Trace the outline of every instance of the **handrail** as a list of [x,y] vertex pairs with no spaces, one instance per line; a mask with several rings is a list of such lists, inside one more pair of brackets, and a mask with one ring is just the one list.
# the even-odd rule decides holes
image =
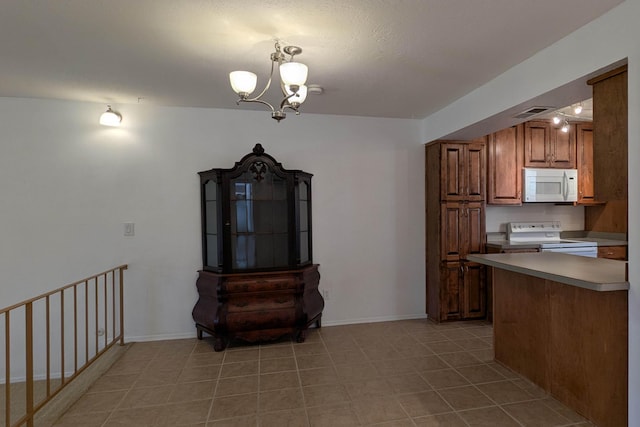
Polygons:
[[[5,419],[0,421],[0,425],[9,426],[33,426],[36,413],[68,384],[103,354],[118,342],[124,346],[124,270],[128,270],[128,265],[124,264],[67,285],[0,310],[0,321],[4,321],[4,331],[0,330],[0,338],[4,333],[4,342],[0,341],[0,347],[4,344],[4,376]],[[12,421],[12,386],[25,382],[24,412],[20,418]],[[12,340],[12,331],[19,328],[24,326],[24,358],[16,357]],[[36,380],[36,370],[40,376],[44,375],[44,398],[36,403],[34,392]],[[45,319],[44,337],[35,337],[41,332],[35,325],[38,315]],[[44,349],[46,359],[43,366],[35,366],[34,354],[41,354]],[[13,312],[25,312],[22,326],[18,316],[12,316]],[[72,351],[69,350],[70,344],[65,339],[66,334],[72,334]],[[59,372],[53,371],[52,366],[57,356]],[[55,387],[51,382],[59,375],[60,382]],[[90,328],[96,339],[90,342]],[[65,308],[65,297],[72,299]],[[44,342],[36,343],[35,338],[44,338]],[[59,328],[52,328],[51,323],[59,323]],[[72,320],[70,325],[64,321],[66,317]],[[16,376],[23,381],[11,381]],[[83,355],[78,351],[84,346]],[[79,313],[84,314],[83,318],[79,319]],[[89,297],[94,298],[91,305]],[[60,349],[55,349],[57,343]],[[104,340],[99,339],[103,334]]]

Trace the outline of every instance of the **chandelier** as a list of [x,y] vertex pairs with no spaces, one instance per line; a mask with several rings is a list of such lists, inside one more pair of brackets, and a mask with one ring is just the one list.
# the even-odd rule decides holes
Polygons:
[[[256,87],[257,75],[248,71],[234,71],[229,74],[230,83],[233,90],[238,94],[239,98],[236,103],[247,102],[260,103],[269,107],[272,112],[271,117],[279,122],[286,117],[285,109],[289,109],[300,115],[299,106],[305,101],[307,94],[307,89],[305,85],[308,73],[308,67],[304,64],[294,61],[294,56],[302,53],[302,48],[295,46],[285,46],[282,50],[280,44],[276,40],[275,51],[270,55],[271,63],[271,72],[265,87],[257,96],[250,98]],[[278,67],[280,76],[280,86],[283,98],[277,108],[262,98],[271,85],[276,63]],[[286,55],[290,55],[288,61]]]

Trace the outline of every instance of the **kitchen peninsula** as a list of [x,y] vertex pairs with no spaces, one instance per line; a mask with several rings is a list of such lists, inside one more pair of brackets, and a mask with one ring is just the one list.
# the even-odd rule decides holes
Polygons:
[[599,426],[608,427],[627,425],[628,331],[628,282],[625,262],[607,259],[581,257],[558,253],[530,253],[468,255],[468,260],[493,267],[494,329],[495,360],[528,378],[558,399]]

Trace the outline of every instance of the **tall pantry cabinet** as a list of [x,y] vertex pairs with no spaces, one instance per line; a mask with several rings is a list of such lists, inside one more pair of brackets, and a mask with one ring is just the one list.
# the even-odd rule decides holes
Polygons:
[[485,267],[466,260],[468,254],[483,253],[485,245],[485,209],[486,145],[484,139],[473,141],[436,141],[427,145],[425,169],[426,189],[426,305],[429,318],[437,322],[455,320],[483,318],[486,314],[486,290]]

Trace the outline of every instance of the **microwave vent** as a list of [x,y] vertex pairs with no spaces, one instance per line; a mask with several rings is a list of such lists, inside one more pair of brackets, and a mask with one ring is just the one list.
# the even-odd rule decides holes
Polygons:
[[531,117],[555,110],[557,108],[553,107],[538,106],[534,107],[531,107],[524,111],[512,117],[522,119],[532,118]]

